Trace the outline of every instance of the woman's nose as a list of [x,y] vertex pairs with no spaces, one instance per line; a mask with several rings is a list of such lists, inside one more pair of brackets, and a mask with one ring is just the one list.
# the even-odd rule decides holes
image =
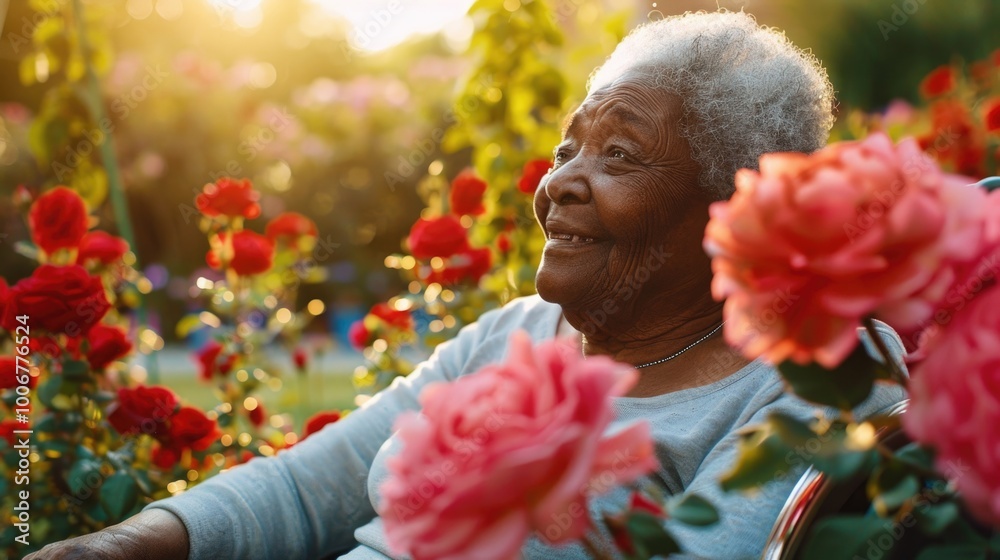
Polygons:
[[547,197],[552,201],[559,205],[576,204],[585,204],[589,202],[591,197],[591,191],[589,181],[589,174],[586,169],[586,165],[581,156],[579,155],[551,172],[544,186]]

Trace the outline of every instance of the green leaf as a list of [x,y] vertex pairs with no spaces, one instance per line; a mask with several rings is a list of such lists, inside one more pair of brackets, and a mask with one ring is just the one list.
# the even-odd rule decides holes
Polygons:
[[921,551],[915,560],[939,560],[943,559],[954,560],[987,560],[989,557],[989,552],[981,546],[969,544],[945,544],[943,545],[931,546]]
[[671,518],[690,525],[701,526],[711,525],[715,523],[720,519],[717,511],[713,505],[706,499],[694,494],[685,494],[676,499],[670,500],[667,505],[669,515]]
[[63,363],[63,376],[72,380],[80,380],[86,378],[90,368],[87,362],[79,360],[71,360]]
[[95,484],[99,485],[101,480],[100,469],[100,463],[94,459],[86,458],[75,461],[68,474],[67,483],[72,494],[77,495],[81,494],[88,489],[92,490],[96,488]]
[[923,532],[931,536],[939,535],[957,519],[960,511],[958,506],[955,502],[947,501],[936,504],[930,504],[918,505],[914,510],[914,515]]
[[778,367],[780,374],[799,397],[817,404],[835,407],[844,410],[851,410],[867,398],[872,389],[881,365],[869,356],[863,345],[859,344],[843,363],[831,370],[814,363],[804,366],[788,361],[782,362]]
[[[886,520],[872,517],[844,516],[836,516],[820,519],[811,532],[801,557],[813,560],[840,560],[852,558],[856,555],[867,558],[885,557],[898,540],[885,530]],[[886,544],[890,545],[888,551],[882,547]],[[877,538],[888,534],[890,538]],[[868,554],[869,549],[873,554]]]
[[880,516],[885,516],[897,509],[919,492],[920,488],[920,482],[915,476],[900,468],[895,468],[891,465],[879,469],[869,480],[868,488],[869,495],[873,497],[873,505]]
[[60,392],[63,381],[62,377],[53,375],[39,385],[36,390],[36,394],[44,406],[52,408],[52,401]]
[[895,454],[895,457],[902,462],[916,467],[921,469],[934,470],[934,455],[933,450],[926,448],[915,442],[912,442],[899,449]]
[[632,543],[638,556],[642,558],[648,558],[654,556],[666,556],[680,552],[680,548],[676,542],[665,530],[660,519],[650,514],[642,512],[630,513],[626,522],[626,528],[632,539]]
[[872,450],[857,451],[847,450],[841,445],[834,449],[826,448],[825,453],[817,454],[812,460],[817,469],[834,480],[844,480],[854,475],[860,471],[869,470],[877,464],[878,456],[876,452]]
[[135,504],[138,497],[138,489],[135,480],[124,472],[117,472],[105,480],[102,486],[100,497],[105,510],[113,521],[122,520],[125,515]]
[[791,451],[778,434],[765,427],[757,427],[754,431],[744,436],[739,443],[737,463],[732,470],[721,477],[720,484],[725,491],[754,489],[789,471],[792,465],[786,459],[787,454]]
[[88,516],[95,520],[95,521],[104,522],[109,520],[108,515],[100,501],[95,499],[87,502],[84,508]]

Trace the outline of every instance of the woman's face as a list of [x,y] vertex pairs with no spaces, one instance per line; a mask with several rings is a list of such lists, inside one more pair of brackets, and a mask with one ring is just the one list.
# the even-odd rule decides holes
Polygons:
[[591,93],[569,120],[562,143],[557,147],[554,167],[534,196],[535,213],[547,239],[536,280],[537,290],[545,300],[563,305],[564,310],[583,313],[589,310],[598,317],[648,303],[652,294],[681,293],[693,282],[703,282],[709,263],[701,247],[709,202],[697,185],[699,166],[692,158],[688,143],[680,134],[681,100],[675,95],[649,86],[639,74],[627,74],[608,87]]

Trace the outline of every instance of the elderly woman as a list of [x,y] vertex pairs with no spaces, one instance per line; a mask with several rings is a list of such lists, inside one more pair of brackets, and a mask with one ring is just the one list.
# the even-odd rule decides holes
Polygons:
[[[626,38],[592,78],[586,99],[569,119],[551,171],[534,197],[535,213],[547,239],[537,278],[538,296],[522,298],[487,314],[439,347],[428,360],[350,416],[274,458],[261,459],[210,480],[187,493],[152,504],[132,520],[99,533],[46,548],[31,559],[82,557],[209,560],[234,559],[314,559],[341,554],[348,560],[391,558],[375,507],[387,457],[396,451],[391,426],[401,412],[417,408],[420,390],[431,382],[450,381],[503,358],[510,333],[523,328],[537,341],[557,336],[580,336],[585,355],[604,354],[640,368],[641,378],[630,394],[614,402],[620,423],[645,418],[651,423],[661,467],[653,478],[669,495],[692,491],[708,497],[721,510],[721,522],[705,530],[670,526],[690,555],[707,558],[757,557],[794,480],[773,483],[753,496],[722,494],[715,481],[734,464],[739,429],[777,411],[808,418],[813,407],[784,393],[777,371],[762,361],[748,361],[727,346],[719,333],[723,321],[721,305],[710,296],[711,267],[701,245],[711,203],[731,195],[735,170],[755,166],[761,153],[777,151],[813,151],[823,146],[832,123],[832,89],[820,65],[777,32],[761,27],[743,13],[701,13],[671,18],[641,26]],[[586,558],[578,545],[555,549],[533,539],[523,549],[524,558]],[[902,394],[881,391],[855,411],[862,417],[890,407]],[[593,500],[594,512],[620,509],[624,495],[614,492]],[[902,351],[888,330],[885,336]]]

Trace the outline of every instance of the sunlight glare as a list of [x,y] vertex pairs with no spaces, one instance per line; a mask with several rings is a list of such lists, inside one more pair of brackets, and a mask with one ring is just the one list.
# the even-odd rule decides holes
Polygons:
[[362,51],[375,52],[394,46],[417,34],[429,34],[445,30],[451,26],[463,26],[464,16],[474,0],[381,0],[374,2],[358,2],[354,0],[310,0],[315,4],[332,14],[343,17],[351,26],[347,36],[351,46]]

